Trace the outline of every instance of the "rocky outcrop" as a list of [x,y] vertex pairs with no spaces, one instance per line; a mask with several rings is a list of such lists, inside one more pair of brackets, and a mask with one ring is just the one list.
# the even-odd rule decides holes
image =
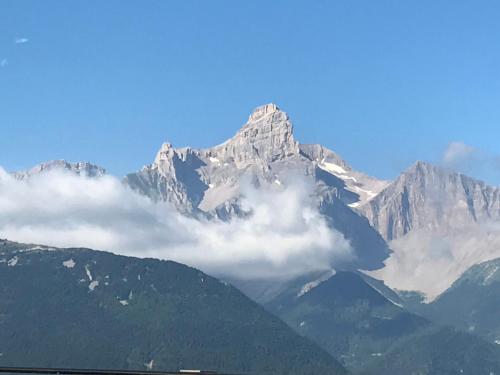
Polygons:
[[424,162],[419,161],[406,171],[396,180],[367,203],[360,207],[360,211],[387,241],[399,238],[413,230],[428,230],[439,233],[446,233],[475,224],[500,219],[500,189],[489,186],[483,182]]
[[75,173],[76,174],[89,177],[98,177],[106,174],[106,170],[103,168],[93,164],[87,162],[83,162],[71,163],[64,160],[55,160],[42,163],[26,171],[20,171],[13,174],[15,178],[20,179],[25,179],[38,174],[51,171],[58,170]]

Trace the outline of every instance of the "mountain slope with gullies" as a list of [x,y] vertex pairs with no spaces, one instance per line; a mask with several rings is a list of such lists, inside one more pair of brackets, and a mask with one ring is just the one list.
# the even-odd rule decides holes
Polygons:
[[489,221],[500,219],[500,188],[490,186],[483,182],[455,172],[424,162],[417,162],[367,203],[361,205],[360,210],[363,214],[387,241],[398,239],[412,231],[421,230],[429,230],[444,234],[462,228]]
[[[462,373],[471,375],[497,373],[500,369],[500,347],[467,332],[441,325],[407,310],[399,302],[398,296],[387,287],[359,273],[340,271],[331,272],[299,279],[289,283],[287,288],[264,305],[279,316],[300,334],[311,339],[341,361],[342,364],[355,374],[453,374]],[[441,324],[450,324],[453,320],[447,322],[445,316],[451,312],[443,310]]]
[[485,183],[447,169],[422,162],[417,162],[368,202],[357,208],[370,222],[388,242],[393,252],[385,262],[385,267],[369,274],[384,281],[394,289],[422,292],[426,299],[431,301],[451,286],[467,269],[475,264],[500,257],[500,188],[490,186]]
[[269,309],[280,317],[299,333],[313,340],[341,361],[349,369],[355,373],[367,367],[375,357],[382,356],[401,341],[431,326],[429,321],[406,311],[402,307],[385,297],[380,292],[363,280],[361,276],[352,272],[339,271],[317,276],[317,280],[297,282],[265,305]]
[[17,243],[0,240],[0,366],[14,366],[173,370],[189,368],[214,370],[231,373],[312,375],[317,373],[340,374],[346,373],[336,360],[310,341],[299,336],[277,318],[246,297],[234,287],[197,270],[175,262],[133,258],[81,248],[63,249]]
[[469,269],[447,290],[431,303],[412,306],[416,312],[442,324],[451,324],[464,331],[479,335],[496,345],[500,345],[500,321],[499,317],[500,307],[500,258],[484,262],[473,266]]

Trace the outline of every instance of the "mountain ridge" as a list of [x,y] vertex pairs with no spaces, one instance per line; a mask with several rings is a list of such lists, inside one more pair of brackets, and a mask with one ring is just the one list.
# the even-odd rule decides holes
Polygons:
[[0,239],[0,365],[4,366],[65,367],[169,370],[187,368],[213,369],[227,373],[284,374],[308,375],[318,372],[341,374],[347,373],[336,360],[310,341],[297,335],[282,322],[232,286],[191,267],[176,262],[134,258],[83,248],[55,248],[41,245],[23,244]]
[[[417,161],[393,181],[378,180],[355,170],[336,153],[318,144],[302,144],[295,140],[291,118],[276,105],[271,103],[258,107],[249,115],[248,120],[230,139],[214,147],[197,149],[189,147],[177,148],[167,142],[162,145],[152,163],[124,177],[124,183],[137,192],[157,201],[168,202],[183,214],[205,219],[228,221],[236,217],[242,218],[252,214],[241,205],[245,187],[278,189],[285,188],[288,175],[299,176],[311,184],[318,209],[328,220],[331,227],[339,231],[353,245],[355,257],[359,259],[352,267],[371,271],[380,270],[369,275],[383,280],[394,289],[424,292],[430,300],[440,294],[470,266],[499,256],[500,230],[495,229],[500,219],[500,189],[462,174],[422,161]],[[434,280],[439,275],[432,268],[433,261],[443,270],[441,280]],[[32,173],[43,173],[46,169],[38,166]],[[53,166],[68,169],[61,160]],[[21,178],[28,178],[28,173],[20,173]],[[71,169],[79,174],[76,163]]]

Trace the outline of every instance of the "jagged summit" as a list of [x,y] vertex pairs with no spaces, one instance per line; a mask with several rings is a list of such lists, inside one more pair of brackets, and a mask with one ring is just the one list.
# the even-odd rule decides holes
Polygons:
[[483,182],[445,168],[425,162],[417,161],[375,197],[361,208],[362,212],[385,239],[392,240],[401,237],[415,229],[435,230],[444,233],[487,220],[500,218],[500,188],[489,186]]
[[281,112],[280,108],[275,104],[274,103],[270,103],[257,107],[249,117],[248,122],[253,122],[258,120],[263,117],[277,112]]
[[[234,217],[244,217],[249,214],[242,201],[245,191],[251,185],[257,188],[282,189],[294,180],[303,178],[313,186],[317,204],[332,221],[332,225],[341,231],[352,244],[363,268],[368,269],[379,267],[387,256],[388,250],[381,238],[368,224],[366,220],[351,210],[377,194],[388,183],[370,177],[354,170],[338,155],[320,145],[300,145],[293,136],[293,126],[288,114],[272,103],[256,108],[241,129],[229,140],[215,147],[202,149],[184,148],[175,148],[169,143],[164,143],[156,156],[155,161],[138,172],[127,175],[124,180],[129,186],[152,199],[171,203],[180,211],[189,215],[229,220]],[[370,237],[374,243],[367,244]]]
[[409,168],[402,173],[402,175],[418,174],[422,175],[434,173],[438,173],[445,174],[443,173],[452,174],[456,174],[455,172],[446,168],[442,166],[436,165],[426,161],[421,160],[417,160],[416,162],[412,164]]
[[14,172],[14,177],[18,179],[23,179],[31,177],[31,176],[55,170],[59,170],[72,172],[76,174],[88,177],[98,177],[106,174],[106,170],[103,168],[94,164],[87,162],[80,162],[72,163],[65,160],[59,159],[61,160],[53,160],[41,163],[37,165],[29,170]]
[[293,136],[293,125],[287,113],[283,111],[273,102],[256,108],[250,115],[248,120],[232,138],[217,146],[205,149],[175,148],[168,142],[163,144],[156,156],[154,163],[146,167],[138,174],[130,174],[126,179],[131,185],[144,193],[157,199],[171,201],[177,206],[188,206],[187,211],[198,208],[205,212],[215,210],[222,205],[231,205],[238,195],[241,180],[248,177],[258,185],[281,184],[282,178],[290,172],[312,178],[322,187],[322,195],[332,194],[353,207],[357,207],[377,194],[388,183],[370,177],[353,170],[340,156],[320,145],[300,145]]
[[211,150],[212,156],[226,161],[235,162],[239,167],[243,167],[263,161],[270,162],[300,153],[298,142],[293,138],[293,127],[288,115],[282,111],[274,104],[268,104],[259,107],[250,115],[246,124],[239,130],[235,136],[223,144]]

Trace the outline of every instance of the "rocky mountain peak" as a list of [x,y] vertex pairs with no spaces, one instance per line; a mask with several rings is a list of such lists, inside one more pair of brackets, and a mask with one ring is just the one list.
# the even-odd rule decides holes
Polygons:
[[255,109],[244,126],[238,132],[233,138],[212,150],[212,154],[224,161],[235,162],[238,167],[244,167],[251,164],[256,164],[267,163],[295,155],[299,155],[300,151],[298,142],[293,138],[293,126],[287,114],[279,109],[275,104],[266,104]]
[[424,161],[418,160],[409,168],[403,173],[404,176],[411,175],[418,175],[423,176],[433,174],[447,174],[451,172],[444,168]]
[[254,122],[267,115],[269,115],[277,112],[281,112],[281,111],[277,105],[273,103],[269,103],[256,108],[253,112],[249,117],[248,122]]
[[397,179],[361,208],[362,213],[366,216],[372,225],[377,228],[384,238],[388,240],[393,240],[403,236],[413,230],[424,230],[437,231],[441,233],[450,233],[450,231],[459,231],[465,227],[500,217],[500,189],[491,187],[482,182],[445,168],[420,161],[414,164]]
[[35,175],[55,170],[68,171],[80,175],[88,177],[98,177],[106,174],[106,170],[99,166],[92,164],[88,162],[79,162],[73,163],[63,160],[52,160],[37,165],[29,170],[16,172],[14,174],[15,178],[20,179],[25,179]]
[[[278,106],[272,103],[270,103],[256,108],[250,115],[246,124],[239,131],[236,136],[242,135],[246,136],[259,135],[264,136],[268,135],[270,136],[275,135],[280,132],[288,132],[292,137],[293,127],[288,115],[286,112],[280,110]],[[258,128],[262,128],[260,133]]]
[[171,159],[175,151],[171,143],[168,142],[164,142],[166,143],[163,143],[157,154],[155,158],[155,164],[158,164],[157,165],[161,164],[162,160],[166,160]]

